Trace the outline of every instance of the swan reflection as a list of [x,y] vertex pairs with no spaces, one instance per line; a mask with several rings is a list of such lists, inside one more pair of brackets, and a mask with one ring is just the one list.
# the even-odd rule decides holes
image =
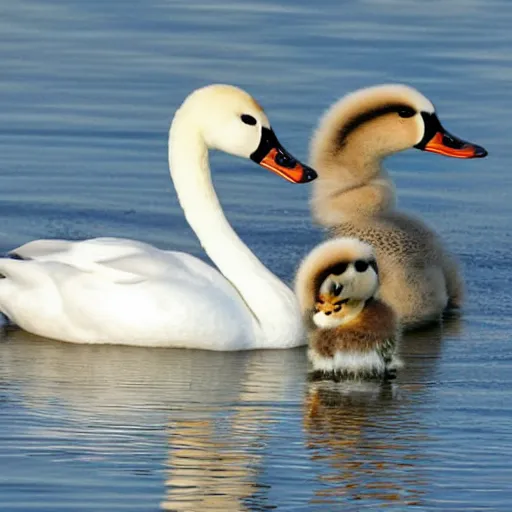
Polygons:
[[[308,383],[305,349],[227,353],[126,347],[76,345],[49,341],[18,331],[8,332],[2,340],[0,354],[0,390],[2,394],[4,435],[0,440],[0,448],[32,457],[17,457],[25,479],[37,478],[42,470],[48,483],[59,482],[65,471],[76,489],[104,486],[106,492],[115,493],[117,501],[150,499],[163,510],[248,511],[271,509],[283,504],[308,502],[314,510],[331,510],[336,506],[355,503],[376,508],[391,504],[402,508],[422,501],[428,481],[423,469],[429,465],[427,446],[432,444],[422,404],[429,401],[444,337],[456,334],[460,326],[456,320],[442,327],[407,336],[402,347],[405,366],[394,383],[356,387],[322,382]],[[95,476],[80,480],[84,471]]]
[[297,383],[302,383],[306,374],[306,358],[304,349],[223,353],[168,349],[150,349],[114,346],[75,345],[44,340],[20,331],[9,332],[2,345],[0,379],[12,400],[18,402],[42,419],[29,426],[31,438],[37,438],[40,452],[54,461],[70,463],[82,462],[95,465],[99,460],[117,464],[123,461],[117,472],[143,475],[145,471],[161,474],[165,485],[160,500],[162,510],[264,510],[270,507],[266,484],[260,481],[268,443],[278,420],[279,412],[276,407],[297,398]]

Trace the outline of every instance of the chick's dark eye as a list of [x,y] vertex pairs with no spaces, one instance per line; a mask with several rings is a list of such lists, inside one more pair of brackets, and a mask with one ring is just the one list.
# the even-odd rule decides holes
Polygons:
[[336,275],[340,275],[344,273],[347,269],[348,265],[348,263],[344,262],[343,263],[339,263],[335,265],[330,269],[330,273]]
[[253,116],[247,114],[243,114],[240,116],[242,121],[243,122],[248,125],[252,125],[250,126],[256,125],[257,121],[256,120]]
[[398,110],[398,115],[403,118],[408,118],[412,117],[416,114],[415,110],[409,107],[403,107]]
[[354,264],[354,266],[357,272],[364,272],[368,269],[369,263],[365,261],[361,260],[357,260]]

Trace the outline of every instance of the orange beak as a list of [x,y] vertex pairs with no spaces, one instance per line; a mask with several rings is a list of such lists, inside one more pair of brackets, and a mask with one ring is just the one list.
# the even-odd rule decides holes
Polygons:
[[260,144],[255,152],[251,155],[251,159],[263,167],[273,172],[287,180],[293,183],[306,183],[312,181],[317,178],[317,173],[311,168],[303,164],[297,160],[283,148],[272,130],[268,128],[263,128]]
[[424,150],[430,152],[456,158],[468,159],[473,158],[481,158],[487,156],[487,151],[483,148],[474,144],[457,139],[457,147],[453,147],[453,143],[454,137],[447,133],[437,132],[431,140],[425,145]]
[[468,159],[473,158],[484,158],[488,153],[484,148],[475,144],[465,141],[457,137],[452,135],[444,129],[435,114],[421,113],[425,124],[425,134],[422,140],[415,147],[422,150],[456,158]]
[[278,149],[272,148],[262,160],[261,159],[260,165],[265,168],[277,174],[287,180],[294,183],[300,183],[312,181],[312,178],[307,175],[305,166],[295,160],[295,166],[284,166],[279,164],[280,156]]

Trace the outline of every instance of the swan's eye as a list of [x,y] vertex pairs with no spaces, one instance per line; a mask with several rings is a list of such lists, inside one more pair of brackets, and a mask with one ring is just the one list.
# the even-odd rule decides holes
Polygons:
[[357,272],[364,272],[368,269],[369,265],[369,263],[365,261],[361,260],[357,260],[354,264],[354,266]]
[[410,107],[403,107],[398,110],[398,115],[403,118],[409,118],[413,117],[416,113],[415,110]]
[[243,123],[253,126],[257,124],[257,123],[256,119],[252,116],[247,114],[242,114],[240,117]]

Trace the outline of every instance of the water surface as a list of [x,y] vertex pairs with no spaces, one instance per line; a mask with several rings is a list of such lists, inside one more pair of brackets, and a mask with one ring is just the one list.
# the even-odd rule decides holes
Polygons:
[[[107,510],[337,510],[509,510],[512,497],[512,413],[509,396],[512,390],[510,237],[511,179],[507,164],[511,157],[512,5],[505,0],[440,1],[372,0],[351,2],[251,1],[188,2],[175,0],[78,1],[20,0],[0,5],[2,75],[0,81],[0,251],[7,250],[36,237],[127,236],[204,257],[178,206],[166,166],[167,128],[176,107],[193,88],[216,81],[244,86],[264,105],[282,142],[300,158],[306,158],[309,135],[321,112],[344,93],[363,86],[392,81],[406,82],[420,89],[436,104],[440,118],[450,131],[485,146],[491,155],[484,161],[459,161],[411,151],[387,162],[398,187],[401,206],[414,211],[435,226],[462,261],[469,294],[463,317],[406,339],[402,350],[406,366],[393,386],[355,389],[308,384],[305,350],[218,354],[198,351],[76,346],[41,339],[21,332],[6,333],[0,345],[0,498],[5,511]],[[308,186],[291,186],[244,160],[214,155],[215,183],[231,222],[257,255],[282,278],[290,281],[298,259],[323,236],[310,222],[307,204]]]

